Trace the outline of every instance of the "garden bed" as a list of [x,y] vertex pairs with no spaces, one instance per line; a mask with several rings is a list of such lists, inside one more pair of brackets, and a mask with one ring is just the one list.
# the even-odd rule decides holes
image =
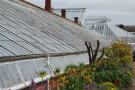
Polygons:
[[[124,43],[122,42],[117,42],[108,47],[105,48],[105,52],[103,47],[103,53],[99,59],[95,60],[95,58],[97,54],[99,45],[100,45],[100,43],[97,39],[97,48],[95,53],[94,53],[91,47],[91,44],[86,42],[85,44],[86,44],[88,50],[89,60],[90,61],[88,65],[84,65],[83,63],[80,63],[79,66],[73,65],[68,65],[65,69],[64,73],[60,75],[60,69],[58,68],[57,67],[54,73],[55,77],[51,77],[48,84],[43,82],[42,83],[39,90],[48,90],[46,89],[53,90],[122,90],[132,87],[132,80],[133,76],[132,72],[133,68],[133,59],[132,46]],[[37,87],[33,80],[29,88],[27,89],[32,90],[37,90]],[[45,73],[41,71],[40,75],[42,78],[42,80],[45,76]],[[102,59],[104,52],[107,57]],[[92,54],[90,53],[91,51],[92,53]]]
[[[114,57],[110,58],[105,58],[100,61],[95,65],[85,65],[82,63],[80,63],[80,66],[72,65],[67,66],[65,70],[64,74],[60,75],[58,73],[60,72],[55,73],[57,77],[52,77],[49,82],[49,89],[52,90],[92,90],[90,89],[97,90],[123,90],[124,88],[128,88],[132,86],[132,71],[133,67],[132,63],[122,63],[122,60],[119,58]],[[44,87],[45,89],[45,86]]]

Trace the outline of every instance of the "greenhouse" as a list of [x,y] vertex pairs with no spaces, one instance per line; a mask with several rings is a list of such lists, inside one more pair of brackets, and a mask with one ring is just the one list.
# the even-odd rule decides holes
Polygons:
[[84,24],[87,29],[88,30],[92,31],[94,34],[99,35],[102,37],[134,37],[134,34],[128,32],[124,30],[119,28],[114,25],[111,24],[111,19],[106,18],[108,17],[102,16],[88,16],[90,17],[86,17],[85,22],[85,24]]
[[85,20],[85,18],[86,8],[63,8],[61,9],[53,9],[52,12],[56,14],[61,15],[61,10],[64,9],[66,10],[66,18],[71,20],[74,21],[74,17],[78,17],[79,19],[79,24],[83,25]]
[[[87,17],[86,13],[86,9],[84,8],[67,8],[65,9],[67,13],[66,14],[66,18],[70,19],[70,20],[74,21],[74,17],[78,17],[79,19],[79,23],[84,27],[90,32],[96,35],[97,35],[102,38],[108,41],[111,41],[109,42],[120,40],[127,41],[129,41],[124,39],[125,37],[131,39],[135,37],[135,34],[133,33],[127,32],[127,31],[116,26],[111,23],[111,19],[110,19],[105,16],[90,16],[88,15]],[[53,13],[60,15],[61,15],[61,10],[64,10],[62,9],[53,9]],[[132,41],[134,42],[135,40],[130,41],[132,42]]]
[[[22,0],[0,0],[0,89],[4,90],[9,88],[13,90],[20,89],[27,87],[29,84],[31,79],[34,79],[36,83],[41,82],[41,78],[37,75],[41,71],[47,71],[47,76],[43,79],[45,80],[50,77],[53,73],[55,68],[59,67],[61,70],[61,74],[65,68],[66,65],[72,64],[79,65],[80,62],[87,63],[88,63],[88,58],[87,51],[86,47],[84,43],[86,41],[91,42],[95,50],[96,46],[97,40],[101,41],[100,50],[109,44],[108,42],[101,39],[89,32],[79,24],[77,24],[67,19],[62,17],[43,9],[36,6],[28,3]],[[100,56],[100,51],[99,54]]]

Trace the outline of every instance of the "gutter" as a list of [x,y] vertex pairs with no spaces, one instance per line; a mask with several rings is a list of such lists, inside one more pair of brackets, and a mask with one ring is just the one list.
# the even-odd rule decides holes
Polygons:
[[0,57],[0,64],[1,62],[14,61],[18,61],[27,59],[31,59],[42,58],[47,58],[48,54],[50,56],[48,57],[53,57],[64,56],[71,55],[80,54],[87,53],[87,51],[81,51],[79,52],[69,52],[61,53],[57,53],[43,54],[36,54],[24,55],[12,56],[8,56]]

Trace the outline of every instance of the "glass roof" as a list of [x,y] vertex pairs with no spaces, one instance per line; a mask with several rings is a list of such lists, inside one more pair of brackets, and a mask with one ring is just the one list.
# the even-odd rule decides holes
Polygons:
[[86,27],[88,31],[92,32],[97,35],[101,37],[134,37],[134,35],[126,31],[115,26],[111,24],[111,19],[108,18],[104,16],[90,16],[85,18],[84,27]]
[[[30,6],[31,5],[24,4],[17,0],[11,0],[13,1],[7,0],[1,0],[0,3],[0,48],[1,48],[0,52],[0,56],[12,56],[19,55],[38,54],[56,53],[73,52],[86,51],[86,48],[84,44],[84,41],[88,41],[93,43],[93,45],[96,44],[96,40],[100,40],[99,38],[89,33],[81,26],[74,24],[74,23],[64,19],[57,16]],[[86,10],[84,9],[74,9],[73,11],[79,12],[83,12]],[[107,44],[109,43],[103,43],[106,42],[101,40],[103,42],[100,47],[108,45]],[[82,18],[83,15],[80,14],[80,18]],[[68,9],[69,11],[72,9]]]
[[[70,52],[75,52],[86,51],[86,47],[84,43],[84,41],[86,41],[91,42],[94,48],[96,48],[97,39],[101,41],[100,49],[101,48],[108,45],[109,43],[97,37],[91,33],[90,33],[84,28],[80,25],[74,23],[70,21],[44,11],[21,2],[18,0],[0,0],[0,57],[13,56],[23,55],[36,54],[48,54],[52,53],[54,54]],[[0,89],[6,89],[17,85],[24,84],[24,87],[25,86],[30,83],[31,78],[35,79],[39,79],[38,73],[41,71],[46,71],[48,76],[52,74],[52,71],[54,71],[56,67],[60,67],[62,72],[64,70],[66,65],[72,64],[79,65],[80,62],[87,63],[88,61],[88,57],[87,53],[84,54],[72,55],[55,57],[51,57],[50,56],[49,61],[45,58],[29,59],[22,60],[9,62],[0,62]]]

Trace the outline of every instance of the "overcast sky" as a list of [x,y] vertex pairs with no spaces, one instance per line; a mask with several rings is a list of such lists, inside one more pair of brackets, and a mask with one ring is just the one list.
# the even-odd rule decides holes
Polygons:
[[[115,24],[133,25],[135,25],[135,0],[52,0],[52,8],[86,8],[87,12],[86,10],[86,15],[89,16],[106,16],[111,19],[112,19],[112,23]],[[28,1],[43,8],[44,8],[45,0],[25,0]]]

